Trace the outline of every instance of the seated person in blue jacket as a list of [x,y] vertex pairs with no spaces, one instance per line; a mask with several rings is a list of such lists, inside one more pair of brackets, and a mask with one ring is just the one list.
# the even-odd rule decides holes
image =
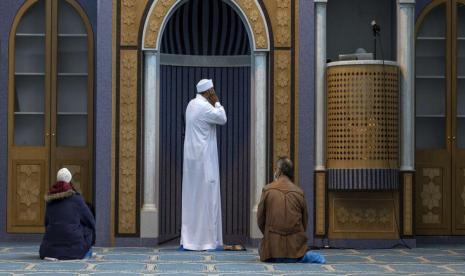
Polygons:
[[263,188],[260,202],[258,207],[257,218],[258,225],[264,236],[260,244],[259,253],[261,261],[270,262],[281,262],[290,263],[294,262],[307,263],[325,263],[324,257],[318,254],[308,251],[308,240],[306,234],[308,220],[308,216],[306,202],[303,191],[299,187],[293,183],[293,166],[292,161],[285,157],[281,157],[277,162],[276,169],[274,176],[274,181]]
[[62,167],[57,174],[57,182],[49,189],[49,193],[46,196],[45,233],[40,248],[40,258],[64,260],[81,259],[93,256],[91,248],[95,241],[95,219],[91,211],[80,194],[75,190],[71,182],[72,176],[68,169]]

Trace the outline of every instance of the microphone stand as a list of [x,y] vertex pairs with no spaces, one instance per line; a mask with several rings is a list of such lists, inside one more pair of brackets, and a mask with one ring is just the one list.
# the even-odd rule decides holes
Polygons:
[[374,58],[376,61],[377,51],[377,36],[379,35],[380,29],[379,24],[378,26],[375,22],[372,26],[373,31],[374,47]]

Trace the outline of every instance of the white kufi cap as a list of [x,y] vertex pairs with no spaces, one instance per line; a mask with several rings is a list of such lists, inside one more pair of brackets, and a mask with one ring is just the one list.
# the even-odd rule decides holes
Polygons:
[[57,182],[63,182],[70,183],[72,179],[72,175],[70,171],[67,168],[63,168],[59,170],[57,174]]
[[204,92],[210,89],[211,88],[213,88],[213,83],[211,79],[203,79],[199,81],[197,85],[197,92],[200,93]]

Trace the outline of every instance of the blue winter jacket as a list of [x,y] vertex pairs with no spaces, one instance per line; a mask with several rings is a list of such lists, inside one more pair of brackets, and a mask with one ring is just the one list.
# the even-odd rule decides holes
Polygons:
[[48,257],[63,260],[82,259],[92,246],[95,240],[95,219],[86,203],[81,195],[73,190],[69,190],[61,193],[50,194],[46,196],[45,233],[40,248],[40,258]]

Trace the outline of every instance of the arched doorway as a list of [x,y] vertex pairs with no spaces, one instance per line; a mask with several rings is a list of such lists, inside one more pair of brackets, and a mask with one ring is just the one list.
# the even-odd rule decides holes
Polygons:
[[[161,239],[159,231],[161,220],[160,174],[161,150],[161,126],[160,122],[161,108],[161,74],[162,66],[174,57],[171,55],[162,53],[163,46],[162,42],[164,33],[172,17],[186,1],[178,0],[173,2],[153,1],[145,22],[142,40],[144,55],[144,117],[143,178],[143,206],[141,212],[141,237]],[[239,64],[244,65],[245,59],[249,60],[250,72],[250,91],[249,95],[250,105],[250,124],[249,141],[250,145],[249,176],[250,185],[248,191],[242,191],[249,194],[248,204],[244,202],[246,209],[242,210],[248,215],[249,238],[259,238],[261,234],[256,224],[256,214],[262,188],[266,182],[267,166],[267,115],[268,81],[267,77],[268,67],[268,54],[270,43],[268,28],[263,12],[258,1],[249,1],[246,5],[243,1],[223,0],[216,0],[217,5],[224,2],[232,8],[242,21],[250,44],[250,56],[241,58],[224,56],[220,57],[226,65]],[[197,67],[211,67],[211,61],[217,58],[213,55],[208,56],[191,54],[187,56],[194,58],[194,62]],[[182,40],[186,40],[187,34],[182,33]],[[212,29],[218,27],[211,24]],[[230,35],[231,30],[225,34]],[[188,28],[193,27],[187,24]],[[179,25],[179,21],[174,23]],[[212,0],[211,4],[215,5]]]
[[251,61],[249,40],[244,24],[232,7],[223,1],[213,0],[190,0],[181,5],[171,16],[162,35],[160,59],[160,157],[159,173],[160,193],[160,242],[179,237],[181,225],[181,196],[185,109],[188,103],[196,95],[195,84],[202,78],[212,78],[221,102],[227,111],[228,123],[223,127],[217,127],[220,171],[223,234],[225,243],[238,243],[246,241],[249,234],[250,139],[250,101],[251,79],[250,67]]

